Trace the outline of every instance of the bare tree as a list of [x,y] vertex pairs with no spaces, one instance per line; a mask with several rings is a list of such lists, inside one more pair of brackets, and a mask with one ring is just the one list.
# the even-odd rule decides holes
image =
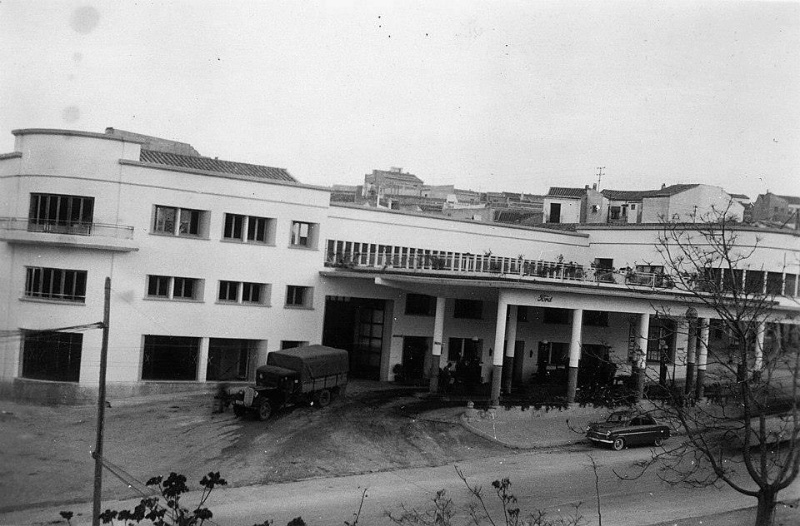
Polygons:
[[[739,492],[758,499],[756,526],[772,524],[778,493],[786,488],[797,478],[800,467],[800,412],[798,405],[800,374],[800,333],[792,317],[797,315],[796,302],[791,306],[783,295],[792,296],[794,291],[784,291],[783,272],[767,272],[756,263],[762,239],[754,230],[737,224],[725,211],[715,211],[693,223],[665,222],[657,242],[657,249],[663,259],[665,279],[690,307],[686,314],[659,309],[657,313],[688,333],[686,382],[684,389],[663,388],[661,400],[653,402],[666,418],[678,423],[685,438],[672,441],[672,446],[658,450],[645,468],[657,466],[663,479],[669,482],[699,486],[725,484]],[[710,346],[708,341],[709,317],[716,337]],[[698,368],[695,381],[692,353],[696,350]],[[787,247],[787,253],[797,255],[797,247]],[[790,236],[791,243],[800,243],[798,236]]]

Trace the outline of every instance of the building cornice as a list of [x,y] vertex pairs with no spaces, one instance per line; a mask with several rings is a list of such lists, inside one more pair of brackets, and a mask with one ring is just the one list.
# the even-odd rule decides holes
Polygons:
[[145,144],[147,141],[138,140],[102,133],[73,130],[41,128],[26,128],[20,129],[12,130],[12,134],[16,136],[33,135],[52,135],[69,136],[90,138],[140,144]]

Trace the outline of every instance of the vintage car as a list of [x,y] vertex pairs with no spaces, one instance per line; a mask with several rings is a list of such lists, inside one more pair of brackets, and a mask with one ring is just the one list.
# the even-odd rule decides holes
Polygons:
[[659,423],[650,415],[646,413],[633,411],[618,411],[610,414],[606,421],[593,423],[588,426],[586,437],[594,443],[609,444],[616,452],[626,447],[636,445],[651,445],[660,446],[670,435],[670,430],[668,426]]

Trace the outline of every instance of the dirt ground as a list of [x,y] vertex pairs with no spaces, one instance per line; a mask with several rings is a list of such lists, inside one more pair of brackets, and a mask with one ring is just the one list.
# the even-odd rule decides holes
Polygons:
[[[324,409],[305,406],[281,410],[266,422],[237,418],[230,412],[212,414],[212,395],[176,397],[169,402],[153,402],[140,405],[113,407],[106,410],[105,457],[139,481],[174,471],[186,475],[192,487],[209,471],[219,471],[233,486],[296,480],[321,476],[336,476],[409,467],[442,465],[465,459],[485,457],[504,451],[503,447],[469,433],[454,421],[434,421],[418,417],[421,412],[434,407],[407,389],[387,389],[386,384],[352,383],[346,396]],[[30,507],[91,500],[94,464],[90,454],[94,447],[96,428],[96,407],[48,407],[0,401],[0,512]],[[104,499],[138,496],[134,490],[105,470],[104,477]]]

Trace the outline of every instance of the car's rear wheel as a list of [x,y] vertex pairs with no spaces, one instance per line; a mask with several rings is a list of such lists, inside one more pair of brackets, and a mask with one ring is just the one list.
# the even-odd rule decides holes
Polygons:
[[619,451],[625,448],[625,441],[622,437],[618,437],[616,438],[615,438],[612,444],[612,449],[616,451]]
[[322,408],[328,406],[331,402],[331,393],[328,389],[324,389],[319,392],[317,397],[318,399],[318,405]]
[[271,404],[265,399],[260,402],[258,407],[257,414],[258,419],[262,421],[267,420],[271,416],[272,410]]
[[663,445],[664,441],[664,439],[663,437],[659,437],[654,440],[654,445],[655,447],[659,447]]

